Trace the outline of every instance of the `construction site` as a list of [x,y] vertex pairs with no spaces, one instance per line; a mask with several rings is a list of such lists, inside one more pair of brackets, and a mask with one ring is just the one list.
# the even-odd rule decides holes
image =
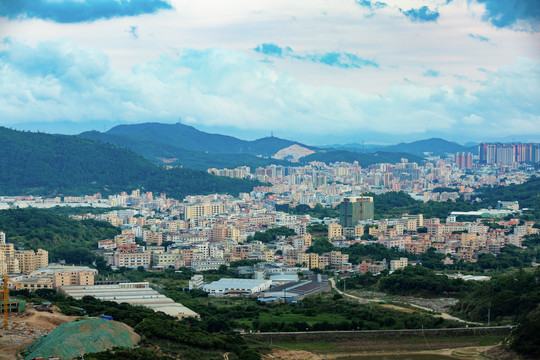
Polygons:
[[140,337],[129,327],[122,323],[114,321],[111,316],[102,316],[98,318],[67,316],[60,313],[58,308],[47,302],[43,302],[36,304],[28,304],[23,300],[16,299],[9,296],[9,286],[18,287],[21,286],[4,275],[1,294],[2,326],[0,330],[0,360],[7,359],[47,359],[51,358],[60,359],[71,359],[86,353],[103,351],[117,346],[124,347],[132,347],[138,344]]
[[18,353],[30,345],[37,339],[50,333],[60,325],[67,322],[72,322],[78,318],[74,316],[67,316],[60,314],[56,307],[39,304],[39,305],[26,306],[15,311],[8,312],[8,324],[7,329],[0,329],[0,360],[7,359],[18,359]]
[[38,304],[28,306],[20,311],[9,312],[9,320],[7,329],[0,329],[0,360],[9,359],[26,359],[41,358],[48,359],[50,355],[54,358],[71,359],[85,353],[104,351],[115,346],[126,347],[135,347],[141,338],[133,330],[123,323],[109,320],[105,317],[99,318],[93,318],[73,316],[67,316],[60,313],[58,308],[49,304]]

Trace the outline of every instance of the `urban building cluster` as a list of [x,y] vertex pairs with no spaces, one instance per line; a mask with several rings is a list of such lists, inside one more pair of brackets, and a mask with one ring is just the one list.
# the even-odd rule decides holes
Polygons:
[[[342,162],[327,164],[317,162],[295,167],[273,166],[258,169],[251,175],[249,167],[226,170],[209,169],[214,174],[243,178],[254,178],[271,183],[238,196],[220,195],[189,196],[181,200],[138,190],[102,197],[99,193],[91,196],[55,198],[25,197],[0,197],[0,208],[70,206],[116,207],[102,214],[73,215],[74,220],[93,219],[106,221],[121,229],[121,233],[113,238],[100,240],[94,252],[104,257],[113,268],[178,269],[186,267],[198,271],[215,270],[239,260],[258,260],[263,270],[241,269],[245,275],[252,275],[254,279],[245,278],[205,284],[202,277],[193,277],[189,287],[201,289],[212,295],[241,294],[258,294],[263,299],[278,299],[293,301],[285,293],[296,294],[295,299],[328,288],[328,282],[319,277],[299,282],[296,273],[318,269],[329,269],[340,272],[378,273],[386,269],[393,271],[415,263],[403,257],[375,262],[352,263],[344,249],[355,244],[377,244],[419,255],[432,248],[446,256],[443,261],[448,264],[461,260],[474,262],[482,252],[497,254],[507,243],[521,247],[523,236],[538,233],[533,222],[520,223],[517,219],[499,221],[495,230],[483,220],[508,216],[520,212],[519,203],[500,201],[496,209],[485,209],[474,212],[455,212],[446,219],[426,218],[421,214],[403,214],[395,218],[381,219],[375,216],[376,200],[363,194],[403,190],[419,201],[453,201],[462,194],[465,200],[475,201],[475,189],[485,185],[521,183],[539,172],[528,164],[499,162],[481,164],[469,154],[460,153],[443,158],[431,157],[421,165],[403,160],[397,164],[375,164],[364,168],[355,163]],[[13,277],[27,289],[51,288],[60,289],[70,287],[75,297],[93,292],[103,294],[103,299],[128,300],[136,289],[142,289],[141,294],[152,290],[146,285],[98,284],[95,280],[96,270],[73,266],[49,265],[47,251],[18,250],[0,232],[0,271]],[[279,211],[282,205],[297,206],[301,204],[314,208],[317,204],[338,209],[338,217],[321,219]],[[326,224],[329,240],[336,249],[321,254],[310,251],[313,240],[307,229],[309,225]],[[153,308],[162,307],[175,316],[197,316],[154,294]],[[264,238],[260,234],[275,228],[289,229],[286,235]],[[463,215],[478,217],[476,221],[457,221]]]
[[[520,225],[518,220],[500,221],[498,229],[492,229],[484,223],[486,218],[505,217],[519,212],[519,203],[501,201],[496,209],[485,209],[473,212],[456,212],[445,219],[431,218],[426,220],[422,214],[413,215],[403,214],[400,218],[374,220],[374,199],[368,196],[344,197],[337,207],[339,211],[339,218],[316,219],[306,215],[294,215],[275,210],[275,203],[267,198],[259,199],[255,191],[237,198],[227,195],[191,196],[181,203],[160,196],[155,204],[149,195],[137,193],[118,195],[128,197],[126,203],[135,202],[139,205],[98,215],[86,215],[72,216],[78,219],[91,218],[107,221],[121,228],[122,233],[113,238],[99,241],[99,254],[103,255],[111,266],[120,267],[156,269],[189,267],[196,271],[216,270],[235,261],[244,260],[258,260],[278,267],[286,274],[289,268],[312,269],[331,269],[344,272],[379,272],[385,269],[394,270],[403,266],[403,260],[393,259],[377,263],[352,264],[349,260],[349,255],[339,250],[354,244],[381,244],[388,248],[395,248],[414,254],[421,254],[432,248],[446,256],[446,265],[461,260],[474,262],[480,254],[488,252],[496,254],[507,244],[521,246],[523,236],[537,233],[533,221]],[[313,237],[307,232],[307,226],[322,223],[327,225],[329,240],[338,250],[321,254],[309,252]],[[259,241],[254,234],[278,227],[287,227],[295,233],[290,236],[278,236],[270,241]],[[477,216],[475,221],[457,222],[460,215]],[[138,195],[149,201],[134,201]]]
[[48,265],[48,251],[39,248],[37,251],[29,250],[15,250],[14,244],[6,241],[6,234],[0,230],[0,276],[10,274],[29,273],[40,268]]
[[[403,159],[398,164],[382,163],[362,167],[356,162],[352,163],[338,162],[327,164],[320,162],[314,162],[301,166],[290,166],[272,165],[265,168],[257,168],[253,170],[245,166],[234,169],[208,169],[209,173],[237,178],[255,179],[272,185],[257,187],[255,196],[261,198],[268,192],[274,195],[269,199],[279,203],[295,205],[300,204],[326,204],[334,206],[342,201],[343,197],[359,196],[363,193],[370,192],[378,194],[390,191],[405,191],[415,199],[425,201],[442,201],[453,200],[464,193],[466,201],[473,199],[475,189],[483,186],[517,184],[523,183],[530,175],[539,173],[531,163],[540,161],[540,157],[535,155],[527,156],[514,156],[512,161],[496,161],[497,150],[493,150],[495,155],[488,161],[481,160],[486,157],[481,149],[481,157],[467,153],[449,154],[445,157],[435,156],[427,157],[424,163],[420,164]],[[505,149],[529,149],[529,154],[537,154],[538,144],[521,144],[519,145],[505,145]],[[456,191],[438,191],[439,188],[455,187]],[[513,154],[518,150],[511,150]]]
[[506,166],[510,166],[519,163],[533,163],[540,162],[540,144],[534,143],[516,143],[512,144],[498,143],[481,143],[479,146],[479,164],[498,164]]

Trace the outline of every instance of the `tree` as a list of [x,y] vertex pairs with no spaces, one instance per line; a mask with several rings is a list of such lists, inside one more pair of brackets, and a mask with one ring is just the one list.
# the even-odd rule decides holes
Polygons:
[[96,269],[102,272],[105,271],[110,271],[111,269],[111,268],[107,263],[107,262],[103,256],[97,256],[95,259],[95,263]]
[[228,268],[226,265],[220,265],[217,271],[217,273],[223,275],[223,274],[227,274],[229,269]]

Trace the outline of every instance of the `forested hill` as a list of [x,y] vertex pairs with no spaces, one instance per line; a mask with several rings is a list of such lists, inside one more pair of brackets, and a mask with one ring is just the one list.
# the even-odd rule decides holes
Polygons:
[[89,250],[96,249],[98,240],[109,239],[120,233],[118,228],[106,222],[90,220],[77,221],[63,215],[58,215],[50,210],[40,210],[32,208],[24,209],[11,209],[0,211],[0,231],[4,231],[9,243],[14,243],[16,247],[20,248],[37,250],[39,248],[49,251],[50,262],[63,259],[71,263],[79,264],[81,262],[91,263],[93,256]]
[[269,137],[251,141],[242,140],[235,137],[225,135],[208,133],[197,129],[193,127],[179,123],[174,124],[154,123],[143,123],[141,124],[119,125],[109,130],[105,134],[117,136],[123,136],[128,138],[132,141],[155,142],[162,144],[176,146],[183,148],[219,154],[247,154],[269,156],[274,154],[283,148],[296,144],[306,146],[293,141],[282,139],[275,137]]
[[88,139],[103,143],[115,144],[120,147],[128,149],[142,156],[153,163],[179,165],[188,168],[203,170],[210,168],[235,168],[241,166],[248,166],[253,168],[260,167],[265,167],[272,164],[288,166],[289,162],[270,158],[259,157],[249,154],[215,153],[185,148],[190,146],[180,141],[176,144],[172,143],[162,142],[160,136],[142,137],[141,139],[133,138],[129,135],[103,133],[96,131],[88,131],[78,135],[79,137]]
[[156,166],[133,152],[108,144],[104,144],[73,136],[43,134],[43,133],[22,132],[0,127],[0,195],[30,194],[39,195],[78,195],[99,192],[105,194],[131,190],[137,188],[158,193],[165,192],[170,197],[181,199],[189,194],[228,193],[248,192],[261,183],[213,176],[202,171],[176,168],[169,170]]

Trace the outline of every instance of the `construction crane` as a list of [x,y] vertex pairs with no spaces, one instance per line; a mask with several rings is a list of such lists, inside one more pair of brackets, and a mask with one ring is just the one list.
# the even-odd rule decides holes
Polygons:
[[8,310],[9,294],[9,290],[8,283],[12,283],[15,287],[17,287],[21,288],[21,286],[12,280],[7,277],[8,276],[4,274],[3,279],[3,306],[4,326],[4,330],[8,330]]

